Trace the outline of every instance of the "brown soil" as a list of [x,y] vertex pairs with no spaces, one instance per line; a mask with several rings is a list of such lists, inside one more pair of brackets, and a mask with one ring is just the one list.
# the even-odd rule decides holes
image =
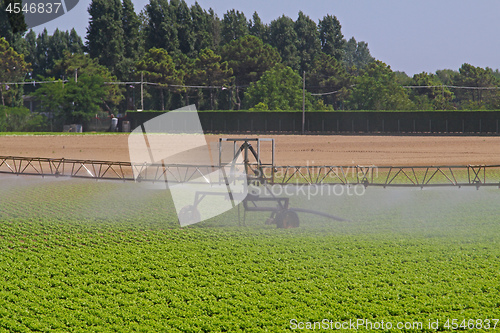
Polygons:
[[[300,136],[279,135],[262,137],[274,137],[276,144],[276,165],[399,165],[403,166],[416,165],[457,165],[480,164],[500,164],[500,137],[455,137],[433,136]],[[0,156],[15,156],[78,159],[113,161],[129,161],[128,135],[118,135],[47,136],[0,136]],[[221,136],[209,135],[205,137],[209,143],[216,143],[220,137],[243,137],[232,135]],[[264,143],[262,149],[264,162],[270,159],[270,149],[268,144]],[[174,145],[179,147],[190,138],[174,135]]]

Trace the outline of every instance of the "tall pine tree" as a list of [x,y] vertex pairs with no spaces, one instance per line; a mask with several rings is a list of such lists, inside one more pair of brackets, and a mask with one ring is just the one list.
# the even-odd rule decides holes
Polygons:
[[177,85],[182,84],[179,77],[179,74],[175,67],[175,64],[172,58],[165,49],[157,48],[151,48],[137,64],[137,70],[144,74],[145,79],[151,82],[154,82],[158,84],[158,90],[160,94],[159,98],[161,110],[165,110],[165,88],[171,85]]
[[37,62],[36,58],[37,36],[35,32],[31,29],[30,30],[26,35],[25,38],[25,53],[24,51],[25,60],[27,63],[31,63],[31,66],[32,72],[30,73],[32,78],[34,78],[33,73],[34,70]]
[[[175,12],[177,32],[178,32],[179,46],[180,51],[184,54],[193,55],[194,47],[194,35],[192,30],[193,26],[191,19],[191,14],[189,8],[184,0],[180,0],[174,7]],[[171,5],[174,4],[175,0],[171,1]]]
[[69,34],[69,52],[73,54],[82,54],[84,51],[84,45],[80,36],[79,36],[74,28],[73,27]]
[[309,71],[312,66],[312,63],[315,57],[320,53],[321,49],[318,30],[316,23],[301,11],[300,10],[297,20],[294,25],[297,36],[297,49],[300,63],[299,72]]
[[216,98],[221,90],[213,86],[222,86],[229,85],[232,79],[233,71],[229,67],[227,62],[223,62],[220,55],[215,54],[211,49],[205,49],[200,52],[199,56],[195,61],[193,70],[190,74],[190,78],[191,83],[195,83],[200,85],[211,86],[212,88],[208,89],[209,93],[210,109],[212,110],[216,109]]
[[197,2],[190,8],[191,20],[192,24],[193,42],[193,54],[188,56],[196,57],[202,49],[212,47],[212,37],[210,32],[212,25],[212,18]]
[[39,75],[45,75],[47,71],[53,66],[53,63],[50,63],[49,54],[49,46],[50,42],[49,41],[50,37],[46,29],[44,29],[41,34],[37,35],[36,46],[35,61],[33,64],[33,74],[35,78]]
[[245,36],[249,34],[248,27],[248,22],[243,12],[236,11],[233,9],[224,14],[222,22],[222,43],[226,44],[241,37]]
[[344,37],[341,31],[341,27],[340,23],[336,17],[331,15],[326,15],[323,19],[319,21],[319,37],[321,42],[321,46],[322,52],[330,56],[332,56],[337,60],[341,60],[343,56],[345,43]]
[[123,0],[122,15],[122,25],[124,37],[124,57],[130,59],[137,60],[139,53],[140,46],[139,31],[140,22],[138,17],[134,10],[134,6],[131,0]]
[[277,50],[268,44],[264,44],[261,39],[250,35],[238,39],[227,44],[223,47],[221,53],[223,61],[227,61],[235,77],[236,90],[234,96],[238,110],[241,106],[241,100],[243,96],[239,89],[239,86],[248,86],[251,82],[255,82],[260,79],[264,72],[268,71],[276,65],[281,62],[281,58]]
[[311,69],[307,74],[306,79],[310,87],[310,91],[316,93],[327,93],[321,97],[321,98],[325,104],[330,105],[337,109],[342,107],[342,101],[348,97],[349,91],[352,84],[352,77],[347,72],[344,65],[332,56],[324,53],[321,53],[315,60]]
[[211,18],[210,33],[212,37],[211,47],[209,48],[214,49],[214,50],[218,48],[221,42],[222,36],[222,26],[221,21],[212,8],[209,9],[209,14]]
[[176,26],[176,19],[174,11],[167,0],[150,0],[150,3],[145,7],[148,23],[145,29],[146,40],[145,41],[145,49],[148,50],[154,47],[165,49],[171,56],[179,52],[179,47],[178,32]]
[[61,31],[58,29],[56,29],[53,35],[49,37],[48,42],[49,40],[48,47],[48,54],[49,68],[51,68],[56,60],[63,58],[65,51],[68,51],[69,47],[69,33]]
[[295,70],[299,70],[300,64],[300,60],[297,48],[298,41],[297,34],[294,28],[294,23],[292,19],[284,15],[272,21],[270,25],[270,44],[275,47],[279,52],[285,65],[290,67]]
[[75,29],[72,29],[71,32],[56,30],[52,36],[48,35],[46,28],[38,37],[32,29],[24,38],[24,52],[25,58],[31,65],[32,70],[31,74],[31,78],[36,79],[40,76],[46,76],[47,72],[51,70],[56,62],[66,56],[66,53],[75,54],[83,54],[83,43],[81,38],[77,33]]
[[[115,73],[120,80],[127,81],[134,79],[135,64],[139,58],[142,47],[140,41],[139,32],[140,22],[138,17],[134,10],[134,6],[131,0],[123,0],[122,9],[122,15],[121,20],[124,37],[123,47],[124,46],[122,59],[117,65]],[[130,90],[128,86],[126,90]]]
[[345,50],[344,54],[343,61],[347,68],[353,68],[357,70],[363,69],[369,64],[376,60],[372,57],[368,48],[368,44],[362,41],[358,43],[353,36],[345,45]]
[[99,63],[107,67],[112,73],[116,73],[118,64],[121,62],[124,56],[124,35],[122,19],[122,3],[118,0],[92,0],[88,11],[90,15],[89,25],[87,29],[86,43],[87,51],[92,58],[97,58]]
[[22,37],[27,30],[27,26],[25,22],[24,16],[24,12],[15,13],[14,11],[10,11],[10,12],[6,10],[9,5],[13,7],[14,4],[18,4],[21,9],[22,7],[22,0],[0,0],[0,38],[4,37],[5,39],[16,52],[22,52],[23,44]]
[[257,12],[254,12],[252,19],[252,20],[249,21],[249,30],[250,34],[261,39],[263,42],[268,43],[269,41],[269,26],[262,23],[262,22]]

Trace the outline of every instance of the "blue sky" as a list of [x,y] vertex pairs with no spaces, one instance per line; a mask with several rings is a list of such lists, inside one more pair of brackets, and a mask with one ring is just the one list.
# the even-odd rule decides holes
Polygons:
[[[316,21],[328,14],[335,15],[340,21],[344,36],[348,39],[353,36],[359,41],[366,41],[374,57],[387,63],[395,70],[405,71],[409,76],[423,71],[430,72],[447,68],[457,70],[465,62],[481,67],[500,68],[500,20],[497,15],[500,11],[500,0],[482,0],[477,2],[469,0],[421,0],[417,1],[401,0],[311,0],[307,1],[291,0],[287,1],[255,0],[242,2],[225,0],[199,0],[200,5],[206,9],[212,7],[221,18],[227,10],[234,8],[243,12],[250,19],[254,11],[258,12],[262,20],[267,23],[284,14],[296,20],[299,9]],[[79,4],[70,12],[55,20],[34,29],[38,34],[45,26],[51,34],[55,29],[68,30],[74,27],[81,36],[85,38],[88,21],[87,9],[91,0],[80,0]],[[133,0],[137,12],[143,9],[150,0]],[[189,6],[196,1],[186,0]]]

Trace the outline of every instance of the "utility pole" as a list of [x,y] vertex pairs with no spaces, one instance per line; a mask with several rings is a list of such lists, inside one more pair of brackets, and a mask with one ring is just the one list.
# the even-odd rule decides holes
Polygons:
[[303,71],[303,97],[302,120],[302,136],[305,132],[305,71]]
[[76,67],[75,72],[75,83],[79,82],[78,81],[78,71],[77,73],[78,69]]
[[444,112],[445,106],[445,95],[444,88],[444,84],[440,87],[442,87],[442,94],[443,102],[443,106],[442,108]]
[[145,110],[144,109],[143,98],[143,74],[141,71],[141,111]]

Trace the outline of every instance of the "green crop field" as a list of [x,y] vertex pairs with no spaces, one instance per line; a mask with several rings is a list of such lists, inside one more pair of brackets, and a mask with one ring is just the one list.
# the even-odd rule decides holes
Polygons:
[[179,228],[172,202],[167,191],[152,191],[133,183],[87,181],[66,179],[51,180],[27,177],[1,177],[0,182],[0,332],[132,332],[248,332],[319,331],[346,331],[352,330],[343,325],[358,323],[357,332],[425,332],[461,330],[493,332],[500,331],[500,254],[499,189],[388,189],[368,188],[362,197],[350,194],[291,198],[293,206],[320,210],[347,218],[349,222],[336,222],[309,215],[301,215],[301,228],[284,230],[265,225],[266,214],[247,214],[246,226],[238,226],[237,210],[187,228]]

